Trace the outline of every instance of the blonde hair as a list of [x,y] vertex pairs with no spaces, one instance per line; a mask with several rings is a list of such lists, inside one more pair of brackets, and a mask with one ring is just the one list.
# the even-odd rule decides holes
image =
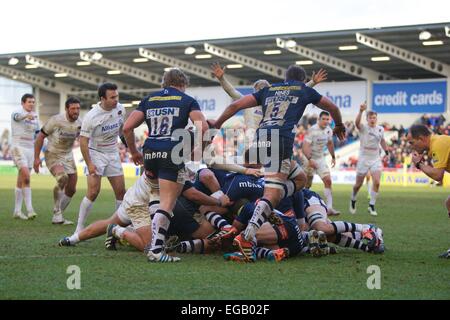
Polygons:
[[164,88],[172,86],[177,87],[183,87],[183,86],[187,87],[189,84],[189,78],[181,69],[177,68],[172,68],[169,70],[164,72],[162,79],[162,87]]

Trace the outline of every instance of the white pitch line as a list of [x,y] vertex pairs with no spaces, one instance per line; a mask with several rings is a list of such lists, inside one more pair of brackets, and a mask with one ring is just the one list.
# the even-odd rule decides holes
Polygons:
[[[5,259],[3,260],[10,259],[39,259],[46,258],[44,259],[51,258],[57,258],[88,257],[111,257],[111,255],[109,255],[90,253],[92,254],[84,254],[64,255],[58,255],[54,256],[48,255],[33,255],[13,256],[0,256],[0,259]],[[120,255],[127,254],[135,254],[139,252],[124,252],[119,254],[122,254]]]

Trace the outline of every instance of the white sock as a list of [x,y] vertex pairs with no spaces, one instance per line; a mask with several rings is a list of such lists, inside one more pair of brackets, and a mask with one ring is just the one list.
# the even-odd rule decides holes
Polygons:
[[120,239],[123,239],[123,234],[126,230],[126,228],[119,226],[115,226],[112,231],[114,235]]
[[71,236],[69,237],[69,241],[72,245],[75,244],[79,243],[80,241],[78,232],[75,233]]
[[26,187],[22,189],[22,190],[24,197],[25,201],[25,205],[28,213],[34,212],[34,210],[32,204],[31,188],[30,187]]
[[373,183],[369,182],[367,184],[367,189],[369,196],[371,194],[372,190],[372,184]]
[[370,194],[370,199],[369,204],[371,205],[375,205],[376,201],[376,200],[378,193],[372,190]]
[[116,198],[115,203],[115,209],[117,210],[120,206],[123,200],[117,200]]
[[80,207],[78,219],[76,232],[78,232],[84,229],[85,222],[90,213],[90,212],[92,208],[93,202],[91,201],[86,197],[84,197],[80,205]]
[[58,186],[55,186],[53,190],[54,202],[54,212],[60,212],[61,208],[60,207],[61,199],[63,192]]
[[63,193],[60,199],[60,206],[61,214],[66,209],[70,202],[72,198],[67,196],[65,193]]
[[352,201],[356,201],[357,193],[356,194],[353,190],[352,192],[351,199]]
[[15,208],[14,212],[21,212],[23,199],[23,194],[22,189],[16,187],[15,190]]
[[329,208],[329,209],[333,207],[332,192],[331,188],[324,188],[324,193],[326,200],[327,208]]

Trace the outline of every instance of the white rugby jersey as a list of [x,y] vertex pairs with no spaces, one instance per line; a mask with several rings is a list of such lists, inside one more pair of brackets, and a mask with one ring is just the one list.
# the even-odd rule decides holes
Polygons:
[[[39,130],[39,119],[37,113],[33,111],[29,112],[22,108],[12,111],[11,119],[12,145],[32,149],[34,149],[34,144],[36,132]],[[30,114],[34,116],[34,119],[30,120],[26,119],[22,120],[18,120],[27,114]]]
[[380,156],[380,143],[384,136],[384,128],[378,125],[374,127],[369,126],[364,124],[360,124],[359,134],[360,138],[360,155],[376,156]]
[[331,128],[328,126],[323,129],[316,123],[315,125],[311,126],[304,138],[305,141],[311,144],[312,156],[313,159],[320,159],[324,158],[324,149],[329,141],[332,141],[333,132]]
[[128,189],[124,197],[123,201],[126,205],[131,206],[148,206],[150,199],[151,192],[150,179],[146,176],[145,171],[136,181],[133,186]]
[[125,120],[125,108],[118,102],[117,107],[109,111],[104,110],[98,103],[86,114],[82,122],[81,132],[80,135],[89,138],[89,148],[91,148],[104,153],[117,153],[117,141],[119,134],[119,130]]
[[52,116],[42,128],[41,131],[47,135],[48,142],[47,146],[47,150],[53,153],[62,154],[67,154],[72,152],[73,144],[76,138],[79,136],[82,122],[78,119],[72,122],[67,119],[66,114],[59,114]]

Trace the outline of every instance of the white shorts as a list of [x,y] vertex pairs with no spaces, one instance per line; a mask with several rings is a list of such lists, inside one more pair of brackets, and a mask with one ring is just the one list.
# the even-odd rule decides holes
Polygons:
[[77,171],[74,159],[72,153],[66,154],[58,154],[47,151],[45,153],[45,160],[47,168],[51,171],[51,170],[54,166],[59,165],[63,166],[64,172],[67,174],[75,174],[78,172]]
[[364,176],[366,175],[368,171],[373,172],[378,172],[382,171],[382,165],[381,158],[378,156],[370,156],[372,157],[364,156],[360,156],[357,163],[357,175]]
[[33,167],[34,161],[34,149],[30,149],[18,146],[13,146],[11,150],[11,154],[15,165],[20,169],[20,168],[27,167],[30,171]]
[[[96,166],[97,170],[97,175],[101,176],[110,177],[119,176],[123,175],[123,170],[119,154],[118,152],[113,154],[105,153],[100,152],[89,148],[89,152],[92,162]],[[88,175],[88,172],[85,173]]]
[[148,205],[141,205],[129,206],[126,202],[122,202],[121,206],[117,209],[116,213],[121,222],[127,225],[131,224],[135,230],[144,227],[150,226],[151,224],[149,209]]
[[304,163],[304,170],[307,175],[307,176],[311,177],[315,174],[319,175],[322,179],[326,176],[330,176],[330,170],[326,162],[326,161],[325,157],[321,159],[311,159],[314,160],[317,164],[317,169],[314,169],[309,166],[309,162]]

